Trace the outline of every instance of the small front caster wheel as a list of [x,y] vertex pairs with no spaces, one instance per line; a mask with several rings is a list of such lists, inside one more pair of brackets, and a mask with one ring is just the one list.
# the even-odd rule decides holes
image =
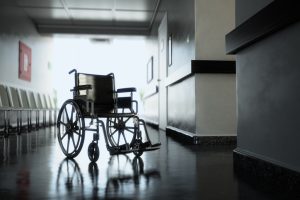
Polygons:
[[133,141],[132,146],[133,151],[134,155],[138,157],[142,155],[143,154],[142,145],[142,141],[138,139],[137,139]]
[[93,142],[89,144],[88,149],[88,156],[91,162],[96,162],[98,160],[100,152],[99,149],[98,144],[94,142]]

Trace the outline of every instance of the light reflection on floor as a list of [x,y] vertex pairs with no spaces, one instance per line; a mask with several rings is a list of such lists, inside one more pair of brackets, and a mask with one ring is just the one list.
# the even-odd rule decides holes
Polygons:
[[[100,150],[100,157],[95,165],[91,164],[87,155],[87,147],[92,140],[92,134],[86,134],[84,146],[80,154],[73,160],[67,160],[61,151],[56,136],[56,129],[53,127],[20,135],[22,136],[11,135],[8,139],[0,138],[0,199],[229,199],[233,200],[242,199],[274,199],[274,195],[259,190],[239,179],[234,175],[232,154],[233,146],[217,146],[203,147],[199,145],[189,145],[180,143],[166,136],[165,132],[158,131],[149,127],[149,133],[153,141],[162,143],[161,149],[153,152],[145,152],[140,158],[135,158],[133,154],[114,156],[109,156],[102,137],[99,144]],[[284,197],[289,197],[287,193]]]
[[[132,155],[120,155],[110,156],[105,147],[105,145],[99,145],[101,154],[98,162],[94,164],[89,161],[87,154],[87,142],[86,142],[80,155],[73,160],[65,159],[57,144],[50,161],[50,167],[52,169],[52,182],[50,185],[55,187],[50,190],[49,197],[66,197],[71,198],[83,196],[88,197],[106,197],[110,198],[125,197],[127,196],[128,198],[136,196],[136,191],[144,191],[149,185],[151,178],[155,179],[160,178],[160,173],[154,169],[148,169],[148,167],[144,165],[143,156],[139,158]],[[87,135],[86,140],[91,142],[92,138]],[[59,166],[57,171],[57,166]]]
[[36,198],[71,199],[85,197],[85,198],[104,197],[110,198],[125,197],[131,198],[138,195],[142,195],[151,184],[151,179],[160,179],[160,173],[155,168],[151,168],[153,163],[149,167],[144,161],[146,154],[138,158],[131,154],[110,156],[101,137],[99,145],[100,149],[100,158],[96,164],[90,163],[87,154],[87,146],[92,140],[92,134],[86,134],[84,146],[80,154],[73,160],[66,159],[60,149],[56,136],[56,128],[50,128],[18,136],[13,135],[6,139],[3,138],[0,143],[3,148],[1,156],[2,163],[1,164],[0,176],[6,178],[1,180],[0,185],[0,193],[8,198]]

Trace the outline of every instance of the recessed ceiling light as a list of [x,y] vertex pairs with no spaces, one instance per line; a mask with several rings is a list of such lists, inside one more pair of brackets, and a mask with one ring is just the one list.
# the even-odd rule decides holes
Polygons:
[[111,40],[108,38],[91,38],[90,41],[93,42],[98,42],[96,43],[100,42],[105,43],[109,43]]

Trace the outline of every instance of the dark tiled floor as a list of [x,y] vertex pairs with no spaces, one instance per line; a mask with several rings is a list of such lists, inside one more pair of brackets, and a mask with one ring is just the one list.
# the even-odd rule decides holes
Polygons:
[[0,138],[0,199],[202,199],[206,200],[215,199],[229,200],[246,199],[274,199],[272,192],[265,192],[237,178],[234,174],[233,169],[232,146],[206,147],[182,144],[166,136],[164,132],[159,132],[149,127],[151,138],[162,143],[162,148],[154,152],[146,152],[139,159],[130,154],[126,155],[110,156],[103,143],[100,143],[101,151],[100,158],[95,166],[90,164],[87,154],[87,146],[91,140],[91,135],[87,135],[84,147],[80,155],[73,160],[66,160],[60,150],[56,137],[56,133],[54,128],[43,129],[32,133],[19,136],[11,136],[7,139]]

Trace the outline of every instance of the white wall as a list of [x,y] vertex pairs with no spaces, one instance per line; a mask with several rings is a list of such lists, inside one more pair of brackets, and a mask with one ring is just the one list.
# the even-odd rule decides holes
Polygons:
[[195,49],[195,55],[197,60],[234,60],[234,56],[226,55],[225,50],[225,35],[235,28],[235,0],[195,0],[195,40],[196,44]]
[[196,77],[196,114],[196,129],[197,135],[202,136],[236,136],[236,84],[235,74],[197,74]]
[[144,113],[145,114],[142,116],[146,118],[148,122],[155,124],[159,123],[158,122],[158,94],[155,94],[143,100],[144,104]]
[[[196,86],[196,131],[199,136],[236,136],[236,83],[235,74],[196,74],[195,82]],[[235,60],[235,57],[230,55],[226,55],[225,50],[225,35],[235,28],[235,0],[195,0],[196,17],[195,24],[195,36],[196,42],[195,51],[197,60]]]
[[[47,66],[51,66],[52,54],[52,41],[51,37],[42,36],[38,34],[33,24],[23,11],[18,8],[7,6],[0,6],[0,82],[4,84],[21,88],[24,88],[40,92],[52,94],[53,90],[52,83],[52,70]],[[19,41],[21,41],[31,48],[32,52],[32,68],[31,81],[29,82],[18,78],[19,56]]]

